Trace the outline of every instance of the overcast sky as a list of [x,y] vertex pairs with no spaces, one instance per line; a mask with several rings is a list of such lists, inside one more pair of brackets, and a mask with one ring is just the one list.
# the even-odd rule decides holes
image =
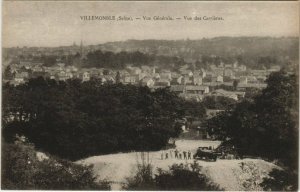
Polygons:
[[[4,1],[3,6],[3,47],[22,46],[50,46],[71,45],[75,41],[78,45],[81,40],[86,44],[96,44],[111,41],[117,41],[131,39],[200,39],[204,37],[227,36],[299,36],[299,17],[298,12],[299,6],[299,2],[186,2],[69,2],[45,2],[33,1],[29,2],[19,1]],[[144,16],[170,16],[174,17],[193,16],[216,16],[223,17],[224,21],[186,21],[182,20],[168,21],[145,21],[141,20],[127,21],[82,21],[79,17],[85,15],[110,16],[132,16],[133,18]]]

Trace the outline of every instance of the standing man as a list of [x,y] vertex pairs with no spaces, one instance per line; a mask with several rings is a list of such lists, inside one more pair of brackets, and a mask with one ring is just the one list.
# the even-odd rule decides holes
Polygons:
[[165,159],[168,159],[168,152],[166,152]]
[[187,152],[185,151],[183,151],[183,155],[184,159],[187,159]]
[[191,151],[188,151],[188,159],[191,159]]
[[178,150],[176,148],[175,153],[175,158],[178,158]]

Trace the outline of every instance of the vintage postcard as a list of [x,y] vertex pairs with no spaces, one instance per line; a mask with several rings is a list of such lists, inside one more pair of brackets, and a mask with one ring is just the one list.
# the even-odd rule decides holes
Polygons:
[[3,1],[2,6],[2,42],[1,171],[1,190],[84,190],[219,191],[298,191],[299,91],[299,1],[83,1]]

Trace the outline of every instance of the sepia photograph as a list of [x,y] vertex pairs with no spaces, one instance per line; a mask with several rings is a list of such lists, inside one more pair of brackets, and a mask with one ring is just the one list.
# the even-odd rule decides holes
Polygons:
[[1,190],[30,190],[169,191],[298,191],[299,149],[299,1],[44,1],[2,1],[1,130]]

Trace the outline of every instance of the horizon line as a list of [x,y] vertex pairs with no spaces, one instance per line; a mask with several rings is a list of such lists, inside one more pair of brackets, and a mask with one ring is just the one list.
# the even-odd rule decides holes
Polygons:
[[[184,38],[176,39],[158,39],[153,38],[145,39],[128,39],[124,40],[110,41],[100,42],[96,44],[87,44],[82,46],[94,46],[107,44],[112,43],[122,42],[131,41],[166,41],[185,41],[189,40],[190,41],[194,41],[206,39],[225,38],[298,38],[299,41],[299,35],[285,35],[267,36],[263,35],[263,36],[256,35],[250,36],[252,35],[242,36],[244,35],[238,36],[231,36],[227,35],[229,36],[221,36],[207,37],[197,38],[193,39],[188,37]],[[25,46],[27,45],[19,46],[12,46],[4,47],[3,45],[2,49],[21,48],[48,48],[67,47],[71,47],[77,41],[73,41],[73,42],[67,45],[47,46]],[[80,44],[76,44],[76,46],[80,46]],[[81,40],[81,42],[84,42],[84,40]]]

